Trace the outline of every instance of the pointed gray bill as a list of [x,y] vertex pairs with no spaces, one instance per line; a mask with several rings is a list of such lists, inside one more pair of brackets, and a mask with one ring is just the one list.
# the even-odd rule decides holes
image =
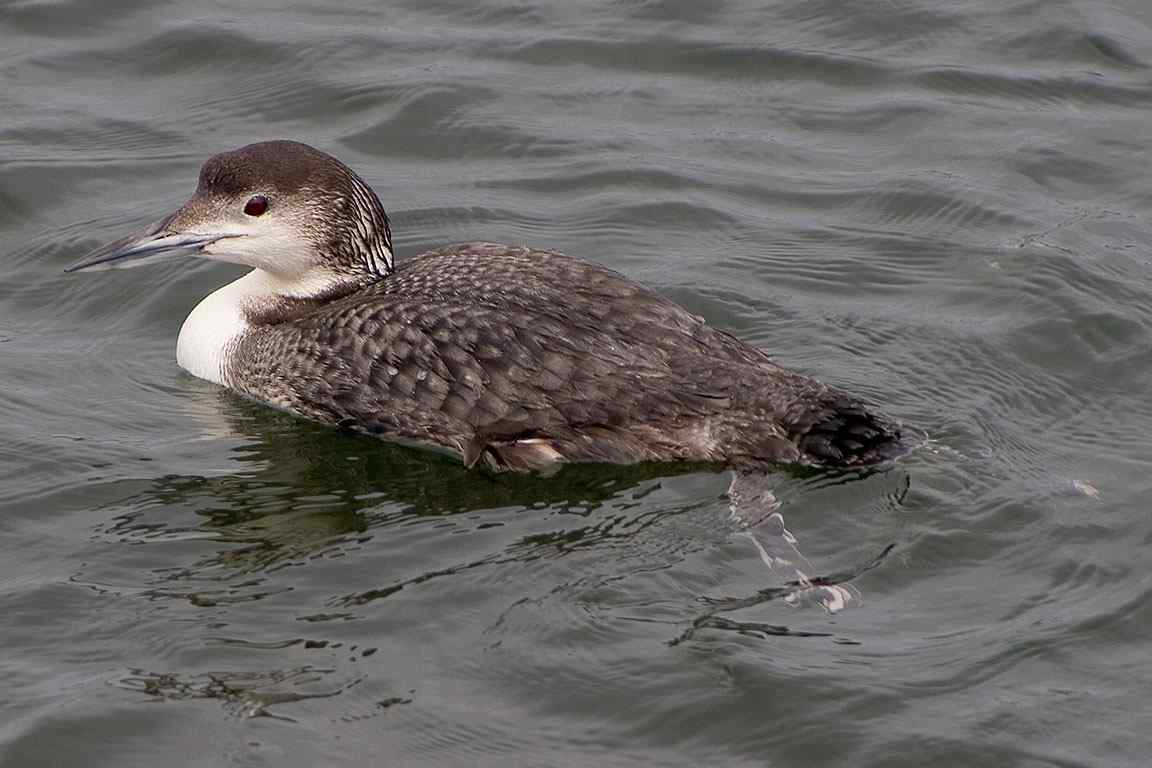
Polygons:
[[217,234],[179,233],[165,230],[170,218],[142,232],[114,241],[91,252],[81,261],[66,268],[64,272],[93,271],[137,266],[171,256],[184,255],[194,255],[207,245],[230,235]]

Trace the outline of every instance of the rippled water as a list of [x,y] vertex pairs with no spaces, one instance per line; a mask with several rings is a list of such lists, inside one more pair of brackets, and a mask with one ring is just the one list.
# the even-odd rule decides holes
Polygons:
[[[1147,765],[1150,714],[1152,361],[1148,210],[1152,201],[1152,11],[1145,2],[622,0],[349,4],[28,2],[0,3],[0,403],[0,764],[7,765],[821,765]],[[933,435],[933,443],[893,470],[864,476],[776,474],[729,494],[729,475],[647,468],[581,467],[547,478],[481,476],[439,457],[331,432],[238,400],[177,370],[173,346],[182,319],[197,299],[238,273],[227,265],[173,264],[92,276],[60,273],[86,249],[163,214],[190,194],[200,161],[213,152],[269,137],[296,137],[339,155],[375,186],[391,214],[401,258],[435,244],[479,238],[560,248],[622,269],[795,366],[868,396]]]

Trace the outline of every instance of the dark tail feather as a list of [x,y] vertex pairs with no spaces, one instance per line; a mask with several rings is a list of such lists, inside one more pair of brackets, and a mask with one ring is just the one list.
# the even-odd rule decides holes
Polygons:
[[844,393],[830,391],[816,401],[799,404],[787,425],[790,437],[801,451],[801,461],[826,466],[852,467],[872,465],[890,461],[909,452],[917,442],[915,433],[892,420],[871,411],[860,401]]

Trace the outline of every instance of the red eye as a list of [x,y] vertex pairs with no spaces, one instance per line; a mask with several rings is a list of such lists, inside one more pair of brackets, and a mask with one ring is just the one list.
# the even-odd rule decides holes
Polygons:
[[244,209],[244,213],[250,216],[256,217],[262,215],[268,209],[268,199],[262,195],[255,195],[250,198],[245,205]]

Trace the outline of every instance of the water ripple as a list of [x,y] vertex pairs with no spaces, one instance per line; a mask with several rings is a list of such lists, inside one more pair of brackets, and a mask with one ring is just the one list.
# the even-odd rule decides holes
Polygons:
[[[144,4],[131,0],[95,5],[65,1],[2,4],[0,257],[0,624],[7,648],[0,667],[10,693],[0,705],[0,763],[158,764],[178,749],[224,764],[511,763],[886,765],[903,762],[1142,765],[1149,616],[1149,404],[1152,160],[1147,134],[1152,28],[1139,4],[886,2],[629,0],[303,4]],[[273,136],[298,138],[339,154],[379,190],[392,216],[400,257],[453,240],[494,239],[552,247],[597,260],[653,285],[716,324],[928,431],[929,443],[895,467],[875,474],[771,473],[768,514],[732,519],[729,476],[652,467],[571,467],[548,478],[476,475],[445,458],[328,431],[227,396],[179,372],[172,349],[182,319],[199,298],[238,274],[229,265],[175,263],[108,275],[61,275],[86,249],[160,217],[188,196],[205,155]]]

